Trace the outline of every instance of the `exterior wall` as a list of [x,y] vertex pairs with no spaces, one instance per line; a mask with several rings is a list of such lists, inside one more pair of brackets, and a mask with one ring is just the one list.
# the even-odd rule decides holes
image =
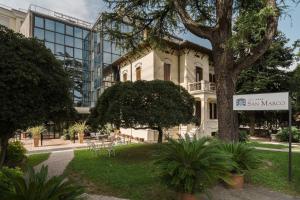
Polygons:
[[[216,103],[216,92],[210,89],[206,90],[201,89],[196,91],[190,91],[189,85],[196,82],[195,71],[196,66],[202,68],[203,72],[203,79],[201,82],[201,87],[206,88],[209,81],[209,73],[214,73],[214,69],[209,64],[209,56],[205,54],[191,50],[183,50],[179,52],[168,53],[167,51],[153,50],[144,54],[144,55],[132,62],[132,66],[128,63],[121,65],[120,72],[120,81],[123,81],[123,74],[127,72],[127,81],[131,80],[131,67],[132,69],[132,81],[136,80],[135,68],[138,66],[142,66],[142,80],[153,80],[155,79],[164,80],[164,62],[171,64],[171,81],[177,84],[179,83],[189,91],[194,97],[196,101],[201,101],[201,119],[199,127],[194,125],[195,124],[183,125],[172,129],[172,137],[176,137],[177,134],[183,135],[187,133],[191,135],[195,135],[198,137],[207,136],[211,136],[213,132],[217,132],[218,127],[218,123],[217,119],[210,119],[209,103]],[[121,133],[138,137],[143,138],[147,141],[153,141],[154,138],[157,139],[157,134],[150,130],[121,129]]]
[[154,80],[155,75],[154,74],[154,51],[152,51],[147,54],[141,57],[135,61],[131,63],[126,63],[126,65],[120,68],[120,80],[123,81],[123,74],[126,73],[127,73],[127,79],[128,81],[133,80],[131,81],[136,81],[136,69],[137,67],[141,67],[141,79],[151,81],[149,80]]
[[16,32],[20,32],[20,29],[23,22],[25,18],[26,14],[27,13],[18,10],[7,8],[0,7],[0,24],[3,25]]
[[154,79],[163,80],[164,80],[164,63],[170,64],[171,66],[170,76],[170,80],[175,83],[178,84],[178,57],[177,55],[173,55],[169,53],[164,52],[159,50],[155,50],[154,53]]
[[32,37],[32,31],[31,26],[32,28],[32,23],[31,16],[33,16],[29,13],[25,18],[23,23],[21,27],[20,28],[20,33],[21,33],[26,37]]

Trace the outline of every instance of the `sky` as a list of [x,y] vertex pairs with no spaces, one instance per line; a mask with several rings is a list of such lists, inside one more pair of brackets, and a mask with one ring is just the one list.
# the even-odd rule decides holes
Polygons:
[[[21,8],[27,10],[30,4],[34,4],[43,7],[59,12],[90,22],[94,23],[97,17],[100,12],[105,10],[106,6],[102,0],[40,0],[0,0],[0,7],[2,3],[3,4],[10,7],[17,9]],[[287,13],[290,14],[281,17],[279,24],[279,28],[290,40],[289,45],[292,45],[295,40],[300,39],[300,5],[297,6],[289,3],[292,0],[287,0],[287,1],[290,6]],[[211,47],[210,46],[209,42],[198,38],[192,34],[182,35],[183,38],[207,47]]]

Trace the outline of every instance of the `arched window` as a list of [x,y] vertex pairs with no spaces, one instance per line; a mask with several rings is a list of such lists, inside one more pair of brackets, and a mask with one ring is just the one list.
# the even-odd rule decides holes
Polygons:
[[136,68],[136,80],[141,80],[141,67],[140,66]]
[[124,82],[127,81],[127,73],[125,73],[127,72],[123,73],[123,80]]
[[199,81],[203,80],[203,69],[201,67],[197,66],[196,65],[195,74],[195,82],[201,82]]

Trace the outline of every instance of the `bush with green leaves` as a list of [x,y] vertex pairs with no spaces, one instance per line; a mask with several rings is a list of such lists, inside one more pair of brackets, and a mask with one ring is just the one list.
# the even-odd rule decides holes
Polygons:
[[226,153],[232,157],[233,165],[234,166],[232,170],[231,169],[231,173],[238,174],[243,174],[246,172],[259,167],[260,161],[255,152],[253,148],[244,143],[222,143],[221,145],[221,149]]
[[26,151],[25,147],[23,145],[20,141],[12,141],[14,142],[10,142],[7,149],[6,162],[5,160],[6,165],[12,167],[21,166],[25,159],[26,159],[26,154],[25,156]]
[[247,131],[245,130],[241,130],[239,133],[239,142],[247,142],[249,139],[249,135]]
[[13,188],[13,184],[11,179],[21,178],[23,175],[23,173],[20,168],[15,168],[3,167],[0,171],[0,194],[1,192],[1,188],[8,188],[6,189],[11,190]]
[[[277,137],[278,140],[282,142],[288,142],[289,140],[289,128],[281,128],[278,132],[276,137]],[[291,128],[292,134],[292,142],[300,142],[300,133],[299,129],[295,128],[297,127],[293,127]]]
[[33,168],[28,168],[27,174],[22,177],[15,177],[8,173],[4,172],[5,176],[12,182],[11,186],[9,187],[5,184],[0,183],[1,200],[25,199],[28,200],[72,200],[81,199],[81,195],[83,194],[83,190],[81,187],[74,185],[71,181],[67,179],[63,176],[55,176],[49,179],[47,178],[48,174],[48,168],[43,165],[39,172],[34,172]]
[[206,138],[197,139],[187,136],[176,141],[171,139],[168,144],[164,144],[156,156],[155,164],[161,179],[166,185],[177,192],[193,194],[198,192],[200,193],[204,192],[211,186],[212,186],[220,179],[226,180],[232,169],[231,155],[228,154],[218,148],[218,144],[213,140]]

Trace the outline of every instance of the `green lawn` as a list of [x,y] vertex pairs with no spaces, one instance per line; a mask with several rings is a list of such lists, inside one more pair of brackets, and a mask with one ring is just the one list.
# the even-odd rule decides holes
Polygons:
[[257,151],[257,156],[259,156],[263,161],[261,168],[250,173],[249,172],[248,178],[251,183],[264,186],[270,188],[274,190],[283,192],[287,193],[300,195],[300,153],[294,153],[292,158],[293,166],[292,164],[293,176],[293,180],[290,185],[287,179],[288,175],[288,153],[284,152]]
[[48,159],[48,158],[50,154],[51,153],[42,153],[40,154],[33,154],[28,156],[26,164],[27,166],[31,166],[33,167]]
[[279,144],[270,144],[255,142],[248,142],[247,144],[251,145],[249,146],[258,147],[268,148],[279,149],[283,149],[288,148],[288,146]]
[[[85,187],[88,192],[127,198],[134,200],[176,199],[176,194],[170,191],[160,184],[156,174],[155,169],[152,163],[153,159],[152,156],[156,150],[159,150],[159,145],[131,145],[117,148],[116,157],[110,158],[104,153],[98,157],[94,155],[91,151],[85,150],[81,150],[75,151],[75,157],[66,170],[67,175]],[[300,194],[299,188],[300,178],[300,154],[294,154],[294,180],[290,187],[287,181],[287,153],[260,151],[257,150],[257,155],[261,157],[263,161],[262,168],[251,173],[247,177],[251,183],[264,186],[278,191],[282,191],[287,193]]]

